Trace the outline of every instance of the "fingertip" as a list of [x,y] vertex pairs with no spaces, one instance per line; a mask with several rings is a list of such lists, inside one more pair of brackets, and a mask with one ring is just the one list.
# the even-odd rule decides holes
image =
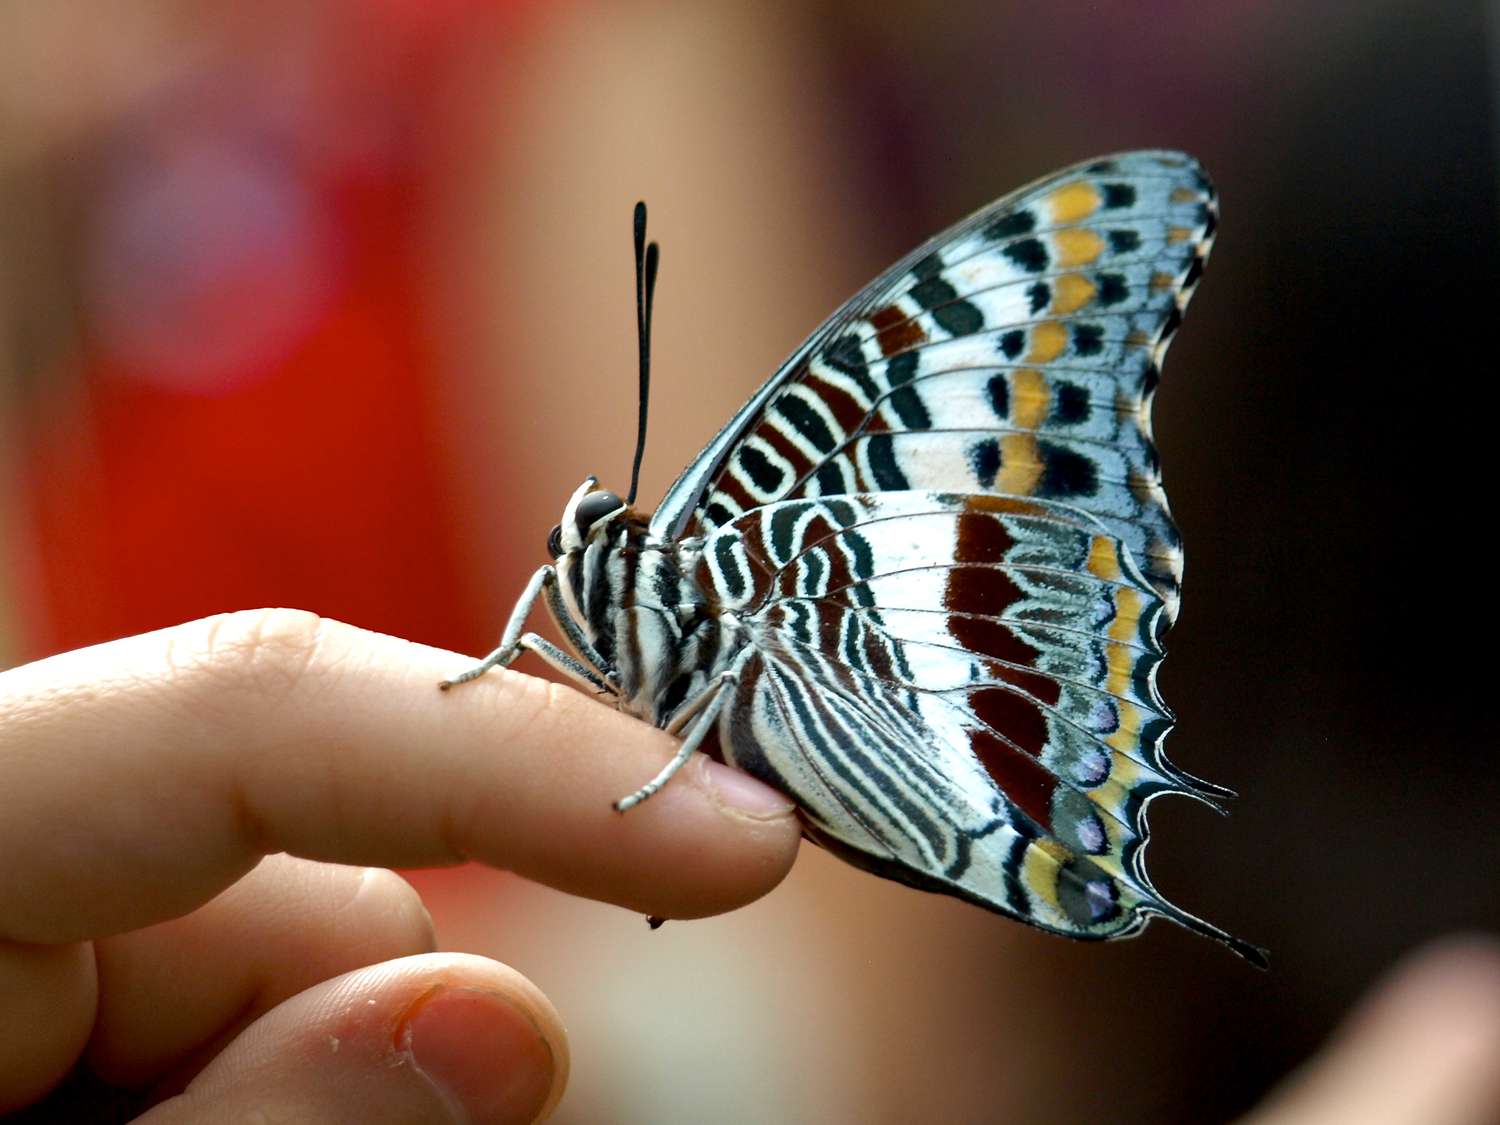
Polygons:
[[789,820],[796,807],[793,801],[782,793],[744,772],[703,756],[701,775],[705,787],[724,812],[760,821]]
[[565,1088],[570,1066],[567,1038],[554,1007],[536,987],[513,969],[482,957],[456,954],[425,954],[368,967],[319,984],[271,1010],[238,1036],[192,1081],[182,1095],[158,1106],[145,1120],[154,1125],[209,1119],[359,1121],[364,1125],[412,1121],[509,1123],[540,1120],[559,1102]]
[[411,1055],[415,1067],[452,1106],[456,1117],[486,1122],[527,1122],[540,1120],[561,1097],[557,1052],[534,1012],[498,991],[438,985],[418,999],[397,1030],[397,1045]]
[[714,881],[685,884],[690,899],[666,911],[654,909],[650,912],[684,919],[715,915],[747,905],[772,891],[789,874],[798,853],[802,830],[793,801],[744,772],[698,754],[684,768],[680,783],[706,797],[715,814],[731,825],[727,838],[734,846],[716,857],[720,877]]

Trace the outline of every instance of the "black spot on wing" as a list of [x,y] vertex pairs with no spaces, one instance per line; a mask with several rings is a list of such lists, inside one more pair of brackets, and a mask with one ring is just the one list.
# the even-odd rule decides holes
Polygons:
[[788,504],[776,508],[771,515],[771,540],[770,544],[774,558],[778,564],[783,564],[795,554],[796,543],[795,534],[798,521],[806,510],[806,506],[801,504]]
[[909,489],[910,485],[896,461],[894,446],[890,434],[876,434],[869,438],[867,444],[867,455],[871,471],[878,489],[884,491],[900,491]]
[[1053,420],[1064,425],[1073,425],[1087,420],[1090,413],[1090,398],[1088,389],[1081,385],[1064,381],[1057,384],[1054,390]]
[[932,310],[933,319],[951,336],[958,337],[976,333],[984,327],[983,315],[976,306],[966,300],[957,300]]
[[1033,314],[1039,313],[1047,306],[1051,299],[1051,289],[1046,283],[1038,281],[1028,287],[1027,292],[1029,303],[1029,311]]
[[1103,327],[1095,324],[1074,324],[1073,329],[1073,345],[1075,353],[1080,356],[1091,356],[1099,354],[1103,349]]
[[980,486],[987,489],[993,487],[1001,465],[1001,456],[998,440],[992,437],[981,440],[969,449],[969,461]]
[[910,289],[910,296],[920,304],[923,309],[931,311],[938,306],[955,299],[957,294],[952,284],[940,276],[925,279]]
[[714,550],[725,586],[725,590],[732,600],[737,600],[743,597],[748,589],[744,573],[740,570],[739,561],[734,551],[735,537],[726,533],[717,538],[714,544]]
[[1038,273],[1046,268],[1050,260],[1047,250],[1040,240],[1033,238],[1014,243],[1005,249],[1004,254],[1018,267],[1028,272]]
[[1029,210],[1021,210],[999,216],[984,228],[981,233],[984,240],[993,241],[1016,237],[1029,233],[1035,228],[1036,222],[1034,215]]
[[1108,239],[1113,253],[1120,254],[1132,252],[1139,248],[1140,242],[1140,235],[1134,230],[1126,229],[1108,231]]
[[997,418],[1005,421],[1009,416],[1009,389],[1004,374],[993,374],[987,382],[986,390],[989,403]]
[[823,418],[799,395],[788,393],[780,396],[775,403],[775,409],[819,452],[825,454],[833,450],[837,443]]
[[1137,196],[1135,187],[1127,183],[1108,183],[1103,185],[1103,206],[1107,209],[1119,209],[1134,206]]
[[1098,280],[1097,301],[1100,305],[1107,306],[1118,303],[1128,297],[1128,288],[1125,279],[1121,274],[1102,274]]
[[1025,345],[1025,332],[1020,329],[1014,329],[1002,334],[998,341],[998,346],[1003,355],[1008,359],[1015,359],[1022,351]]
[[940,255],[936,252],[932,252],[920,259],[912,268],[912,274],[917,277],[919,281],[927,281],[940,275],[944,267],[944,263]]
[[894,389],[889,400],[903,426],[910,430],[926,430],[931,428],[931,418],[916,389],[908,385],[916,371],[918,356],[917,352],[908,352],[894,358],[887,366],[887,379]]
[[779,490],[785,478],[785,473],[768,459],[760,449],[753,446],[745,446],[738,453],[738,463],[759,491],[764,495],[771,495]]
[[1038,451],[1044,466],[1037,494],[1045,498],[1063,498],[1092,495],[1098,490],[1097,469],[1093,461],[1072,449],[1049,442],[1038,442]]
[[829,461],[819,466],[815,474],[819,494],[824,495],[844,493],[849,491],[849,485],[844,473],[842,466],[838,461]]

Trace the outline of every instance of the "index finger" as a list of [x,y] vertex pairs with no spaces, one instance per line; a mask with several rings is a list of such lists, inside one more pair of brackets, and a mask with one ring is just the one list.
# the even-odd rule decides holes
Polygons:
[[757,898],[779,882],[794,859],[799,829],[789,801],[743,774],[697,755],[664,790],[626,816],[610,804],[654,775],[676,746],[665,733],[547,682],[501,670],[457,691],[440,694],[435,683],[470,664],[467,658],[288,609],[223,615],[58,656],[0,674],[0,851],[9,858],[0,879],[0,938],[49,944],[108,935],[184,914],[232,883],[265,855],[279,851],[336,863],[418,867],[476,859],[571,892],[678,919],[721,912]]

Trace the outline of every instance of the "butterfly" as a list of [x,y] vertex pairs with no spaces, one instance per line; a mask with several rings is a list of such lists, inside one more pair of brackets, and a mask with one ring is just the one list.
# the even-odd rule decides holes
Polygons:
[[[687,466],[649,517],[634,507],[646,427],[650,326],[660,251],[645,242],[645,206],[637,204],[634,233],[642,414],[629,494],[623,498],[589,478],[573,493],[548,541],[553,562],[534,573],[493,653],[444,688],[510,664],[525,650],[681,740],[679,751],[655,778],[615,804],[623,812],[653,795],[702,746],[796,800],[806,836],[859,867],[919,888],[950,894],[1050,932],[1087,940],[1129,937],[1158,915],[1218,941],[1262,967],[1267,954],[1171,904],[1155,890],[1145,868],[1146,806],[1163,793],[1189,794],[1211,804],[1229,792],[1180,771],[1162,751],[1174,718],[1155,685],[1164,635],[1177,615],[1183,553],[1162,486],[1148,417],[1164,354],[1207,259],[1218,215],[1213,187],[1195,160],[1181,152],[1137,151],[1091,160],[1046,177],[983,208],[899,260],[831,315]],[[550,610],[567,648],[524,629],[539,600]]]

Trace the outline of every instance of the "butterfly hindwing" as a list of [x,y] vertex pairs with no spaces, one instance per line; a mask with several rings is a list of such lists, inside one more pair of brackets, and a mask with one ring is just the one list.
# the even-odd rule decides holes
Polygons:
[[1153,888],[1144,868],[1145,806],[1156,794],[1211,792],[1170,765],[1161,747],[1171,719],[1154,686],[1161,650],[1153,620],[1164,610],[1159,595],[1100,521],[1068,505],[1038,500],[909,491],[778,502],[755,509],[708,537],[699,579],[744,620],[757,656],[746,668],[720,734],[730,761],[795,796],[814,837],[856,864],[915,885],[958,895],[1055,931],[1082,937],[1119,937],[1138,929],[1150,913],[1168,915],[1223,940],[1233,940],[1169,904]]

